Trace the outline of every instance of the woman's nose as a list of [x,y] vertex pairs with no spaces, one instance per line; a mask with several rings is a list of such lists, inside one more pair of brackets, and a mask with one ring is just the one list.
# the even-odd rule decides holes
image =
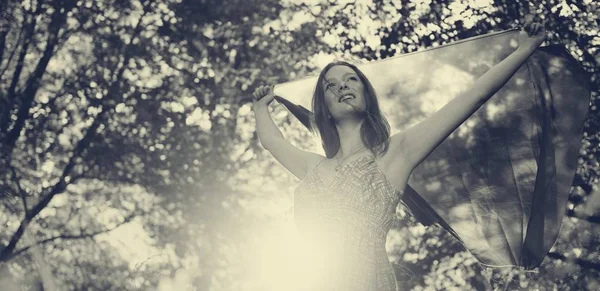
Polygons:
[[340,90],[338,91],[344,91],[342,90],[348,89],[347,83],[346,82],[342,82],[341,84],[340,82],[340,85],[338,89]]

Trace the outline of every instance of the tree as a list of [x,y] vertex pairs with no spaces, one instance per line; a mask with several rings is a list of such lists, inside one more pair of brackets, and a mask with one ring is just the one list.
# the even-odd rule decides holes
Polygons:
[[[281,8],[276,2],[234,1],[220,5],[219,1],[200,3],[189,1],[55,1],[3,2],[2,30],[0,36],[3,57],[0,69],[0,152],[2,221],[5,226],[0,234],[0,263],[26,285],[31,280],[24,275],[46,265],[63,289],[143,289],[159,284],[155,272],[168,275],[181,263],[172,258],[131,267],[110,242],[106,243],[105,234],[128,224],[142,225],[160,248],[173,246],[177,255],[184,256],[190,252],[205,253],[228,241],[222,234],[228,223],[223,220],[234,215],[221,205],[240,194],[226,184],[230,173],[243,166],[243,161],[235,158],[256,149],[255,137],[240,134],[239,125],[249,123],[247,90],[257,82],[278,82],[266,77],[282,73],[289,74],[297,62],[284,53],[302,56],[320,45],[314,41],[289,40],[294,34],[304,36],[306,31],[272,34],[259,28],[279,15]],[[189,244],[189,239],[179,243],[174,239],[192,237],[211,237],[211,242],[202,246]],[[43,250],[45,260],[40,261],[25,255],[39,248]],[[196,281],[208,285],[213,279],[210,271]],[[205,262],[208,268],[219,268],[220,261],[216,258]],[[212,221],[223,221],[207,231],[200,227]],[[185,227],[184,215],[195,217],[195,223]],[[254,60],[259,55],[265,56],[261,63]],[[23,238],[30,231],[32,240]],[[290,43],[295,43],[297,51],[291,49]],[[210,7],[215,13],[205,14]],[[262,8],[254,11],[248,7]]]
[[[368,5],[350,1],[245,1],[133,0],[129,1],[11,0],[0,3],[0,224],[0,274],[11,274],[22,287],[40,285],[39,278],[26,277],[45,265],[62,290],[144,290],[189,284],[199,289],[236,290],[253,281],[263,234],[278,233],[278,219],[289,214],[294,179],[258,146],[249,105],[251,90],[259,84],[276,83],[301,77],[319,70],[318,59],[329,54],[356,60],[374,60],[509,27],[526,12],[540,9],[557,41],[559,36],[594,76],[594,90],[598,92],[597,61],[597,4],[546,0],[531,6],[526,1],[497,1],[478,6],[470,1],[438,1],[430,3],[375,1]],[[566,221],[557,246],[538,274],[518,273],[510,288],[578,287],[592,289],[598,273],[587,265],[598,254],[595,219],[598,208],[592,208],[598,176],[598,120],[592,117],[588,122],[580,169],[571,196],[573,217]],[[404,242],[392,245],[394,261],[421,276],[405,285],[432,289],[444,278],[463,278],[453,283],[459,286],[483,284],[483,277],[458,243],[436,228],[425,229],[405,220],[389,239]],[[125,257],[108,235],[131,226],[142,227],[157,255],[139,260]],[[279,107],[272,108],[287,138],[305,149],[317,149],[310,136]],[[31,253],[39,247],[44,257],[40,263]],[[593,100],[591,117],[596,116],[598,98]],[[497,271],[493,277],[509,276]],[[567,277],[574,269],[579,276]]]

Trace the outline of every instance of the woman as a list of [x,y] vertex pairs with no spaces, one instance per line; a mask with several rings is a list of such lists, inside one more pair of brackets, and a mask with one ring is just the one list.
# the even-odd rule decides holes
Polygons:
[[314,122],[320,134],[326,156],[300,150],[287,142],[270,117],[267,107],[273,99],[272,87],[260,87],[255,91],[253,108],[256,116],[256,127],[262,145],[285,167],[302,181],[296,190],[295,201],[295,219],[306,242],[306,247],[312,251],[311,261],[316,272],[299,274],[307,290],[375,290],[379,291],[396,290],[396,281],[385,250],[385,239],[395,215],[395,210],[412,171],[422,161],[447,137],[462,123],[502,87],[545,39],[545,32],[539,23],[526,23],[518,38],[519,46],[514,52],[479,78],[471,88],[454,99],[434,114],[415,126],[390,136],[388,123],[380,111],[374,89],[364,75],[354,65],[343,62],[332,63],[325,67],[319,76],[313,99]]

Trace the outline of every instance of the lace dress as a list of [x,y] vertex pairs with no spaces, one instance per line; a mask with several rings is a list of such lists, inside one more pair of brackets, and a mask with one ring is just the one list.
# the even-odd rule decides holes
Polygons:
[[385,247],[386,235],[394,223],[396,207],[403,193],[390,184],[372,156],[363,156],[344,164],[330,181],[324,181],[318,172],[319,166],[309,172],[295,191],[295,220],[309,254],[310,267],[297,274],[301,283],[295,285],[299,290],[330,291],[342,290],[347,291],[395,291],[397,287],[394,272],[389,262]]

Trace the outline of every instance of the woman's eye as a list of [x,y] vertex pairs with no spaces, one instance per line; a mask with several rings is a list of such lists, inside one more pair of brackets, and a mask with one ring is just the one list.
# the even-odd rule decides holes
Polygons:
[[359,79],[357,77],[353,76],[352,76],[347,79],[349,80],[356,81]]

